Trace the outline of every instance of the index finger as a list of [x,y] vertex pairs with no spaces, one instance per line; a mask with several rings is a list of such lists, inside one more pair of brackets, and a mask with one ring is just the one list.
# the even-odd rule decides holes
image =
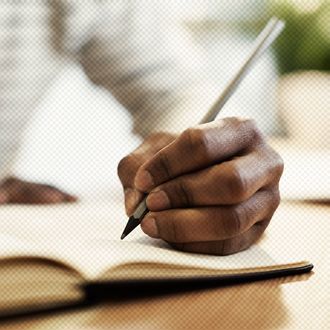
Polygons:
[[123,187],[125,196],[125,205],[126,211],[128,215],[132,214],[134,210],[143,197],[143,193],[135,188],[134,183],[134,179],[137,172],[139,168],[146,160],[150,158],[165,145],[169,143],[174,139],[172,135],[168,134],[160,133],[151,135],[147,138],[144,141],[140,146],[127,156],[122,159],[119,163],[117,169],[118,175]]
[[262,137],[255,125],[253,121],[234,118],[228,118],[197,126],[186,130],[172,143],[158,152],[149,160],[140,167],[136,174],[134,183],[136,188],[142,191],[147,192],[160,184],[168,181],[183,174],[190,173],[223,161],[248,148],[262,141]]

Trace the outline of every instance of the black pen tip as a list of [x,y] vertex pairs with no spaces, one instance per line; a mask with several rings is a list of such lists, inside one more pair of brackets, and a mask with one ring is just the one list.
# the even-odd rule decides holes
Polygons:
[[137,219],[133,216],[131,216],[128,221],[126,226],[121,236],[121,240],[122,240],[127,236],[140,224],[141,221],[138,217]]

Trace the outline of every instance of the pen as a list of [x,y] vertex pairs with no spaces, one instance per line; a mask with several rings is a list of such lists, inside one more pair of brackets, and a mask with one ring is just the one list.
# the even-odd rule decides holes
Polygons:
[[[276,18],[271,18],[265,27],[258,36],[255,41],[255,44],[250,53],[240,68],[227,85],[219,97],[200,122],[200,124],[204,124],[213,121],[219,113],[225,104],[238,87],[240,83],[256,62],[276,39],[282,31],[284,27],[284,22]],[[127,224],[120,238],[123,239],[138,226],[149,211],[146,204],[147,195],[138,206],[133,214],[129,219]]]

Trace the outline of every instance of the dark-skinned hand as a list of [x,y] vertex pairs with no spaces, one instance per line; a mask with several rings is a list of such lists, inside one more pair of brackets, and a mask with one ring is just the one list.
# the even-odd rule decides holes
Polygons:
[[184,251],[221,255],[231,254],[245,249],[258,240],[264,232],[280,202],[279,181],[283,171],[283,163],[281,158],[267,143],[253,121],[236,118],[227,118],[188,129],[178,136],[162,133],[155,134],[146,139],[143,144],[119,163],[118,173],[124,189],[126,212],[131,215],[145,193],[149,193],[147,204],[150,211],[141,223],[142,230],[151,237],[165,240],[175,248]]
[[49,204],[68,203],[77,201],[76,197],[64,192],[57,188],[50,185],[26,181],[13,177],[9,177],[0,182],[0,205],[3,204]]

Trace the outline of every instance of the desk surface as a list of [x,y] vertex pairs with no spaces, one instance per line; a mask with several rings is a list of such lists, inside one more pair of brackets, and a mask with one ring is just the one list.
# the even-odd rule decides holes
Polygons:
[[314,273],[306,275],[296,276],[228,287],[216,288],[198,291],[172,294],[165,296],[118,302],[110,302],[90,309],[63,312],[55,315],[44,315],[0,324],[1,329],[104,329],[247,329],[328,329],[330,322],[330,238],[330,206],[304,203],[283,203],[274,217],[266,235],[260,243],[268,249],[275,249],[287,254],[285,250],[281,251],[281,246],[284,241],[290,240],[293,246],[298,246],[304,256],[315,264]]

